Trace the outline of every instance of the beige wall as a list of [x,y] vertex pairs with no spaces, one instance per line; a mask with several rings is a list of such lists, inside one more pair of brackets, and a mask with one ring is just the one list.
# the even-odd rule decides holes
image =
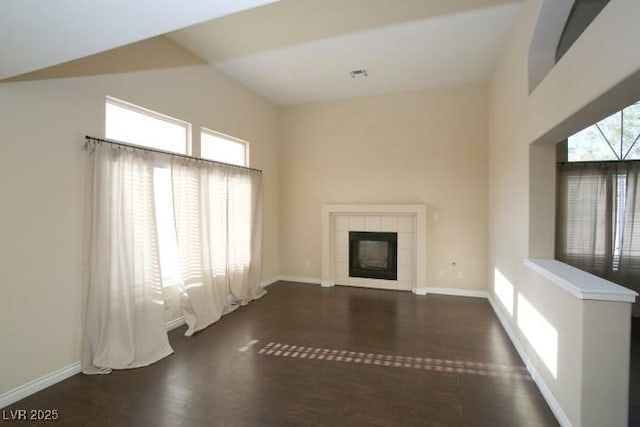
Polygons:
[[[321,275],[321,203],[425,203],[429,205],[427,260],[427,282],[429,286],[486,290],[487,152],[487,138],[486,85],[471,86],[361,98],[285,108],[283,112],[281,159],[281,275],[320,279]],[[462,279],[457,278],[457,271],[464,273]],[[438,270],[442,270],[444,276],[438,277]],[[457,265],[455,271],[451,264],[454,260]],[[434,221],[434,213],[440,218]]]
[[[0,272],[3,308],[0,312],[0,394],[79,360],[84,286],[82,275],[83,191],[87,178],[85,171],[84,135],[104,136],[104,96],[110,95],[192,123],[196,132],[201,125],[250,141],[251,166],[264,169],[264,280],[278,275],[278,223],[278,169],[279,111],[269,103],[206,65],[179,65],[167,58],[171,66],[130,73],[109,70],[110,74],[20,82],[0,83],[0,193],[2,197],[0,216]],[[148,52],[168,56],[175,54],[176,47],[167,41],[156,40]],[[130,50],[125,49],[122,55],[111,55],[109,60],[127,61]],[[157,58],[150,58],[150,62],[157,64]]]
[[[540,0],[526,0],[515,24],[506,49],[493,75],[489,92],[490,177],[489,212],[490,283],[498,270],[514,288],[514,314],[500,310],[548,389],[549,394],[570,424],[583,426],[626,425],[626,405],[629,333],[629,304],[586,301],[574,298],[525,266],[522,261],[529,256],[552,257],[553,215],[548,213],[553,204],[554,188],[543,174],[554,171],[545,162],[554,158],[544,147],[531,147],[530,143],[543,144],[554,143],[594,121],[639,98],[640,87],[634,77],[640,68],[640,52],[637,47],[640,31],[636,23],[640,17],[640,3],[635,0],[612,0],[570,50],[542,81],[532,95],[528,94],[527,55],[540,4]],[[529,341],[518,325],[518,296],[523,296],[557,332],[557,372],[554,376],[539,357],[539,349]]]

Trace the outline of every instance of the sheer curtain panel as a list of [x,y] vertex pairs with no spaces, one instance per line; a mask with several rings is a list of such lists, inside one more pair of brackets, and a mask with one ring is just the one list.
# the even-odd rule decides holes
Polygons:
[[260,286],[261,266],[262,234],[262,174],[236,169],[230,169],[228,175],[228,199],[227,203],[228,221],[228,256],[227,269],[229,276],[230,291],[234,303],[243,305],[264,295],[266,291]]
[[557,206],[558,212],[556,224],[556,259],[605,278],[610,270],[612,252],[611,247],[611,222],[612,214],[610,169],[608,165],[581,163],[558,164],[557,175]]
[[[625,189],[624,198],[625,214],[622,222],[618,268],[612,278],[612,280],[636,291],[640,293],[640,162],[636,161],[624,164],[625,176]],[[636,301],[632,306],[633,316],[640,316],[640,301]]]
[[257,172],[175,157],[172,161],[172,180],[176,226],[182,278],[181,300],[184,318],[188,326],[185,335],[189,336],[217,321],[220,317],[238,306],[261,296],[265,293],[260,286],[261,262],[262,176]]
[[118,147],[109,144],[91,143],[87,147],[89,152],[90,188],[88,194],[87,239],[88,256],[87,265],[88,290],[86,303],[83,354],[83,372],[87,374],[109,373],[113,369],[135,368],[148,365],[173,353],[168,341],[165,323],[153,195],[154,160],[151,153]]

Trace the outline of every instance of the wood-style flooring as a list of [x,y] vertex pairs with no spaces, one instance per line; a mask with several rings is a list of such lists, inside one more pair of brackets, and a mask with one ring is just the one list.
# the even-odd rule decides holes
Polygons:
[[[555,426],[557,422],[518,356],[487,301],[483,299],[429,295],[420,297],[410,293],[345,287],[323,288],[319,286],[280,282],[269,287],[266,296],[226,316],[217,323],[192,337],[183,337],[184,327],[170,332],[173,355],[149,367],[117,372],[103,376],[77,375],[12,405],[3,411],[21,409],[56,409],[60,417],[55,425],[84,426],[478,426]],[[14,425],[42,425],[47,423],[16,421]]]

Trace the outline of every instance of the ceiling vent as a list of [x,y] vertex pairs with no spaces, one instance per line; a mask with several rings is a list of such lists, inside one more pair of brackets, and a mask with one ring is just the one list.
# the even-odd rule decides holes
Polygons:
[[367,77],[368,75],[366,69],[358,69],[349,72],[350,76],[355,79],[355,78],[362,77]]

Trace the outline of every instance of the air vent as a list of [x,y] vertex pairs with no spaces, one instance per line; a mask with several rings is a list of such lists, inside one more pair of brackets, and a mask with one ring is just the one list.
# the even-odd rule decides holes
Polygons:
[[369,76],[366,70],[366,69],[359,69],[348,72],[352,78],[365,77]]

